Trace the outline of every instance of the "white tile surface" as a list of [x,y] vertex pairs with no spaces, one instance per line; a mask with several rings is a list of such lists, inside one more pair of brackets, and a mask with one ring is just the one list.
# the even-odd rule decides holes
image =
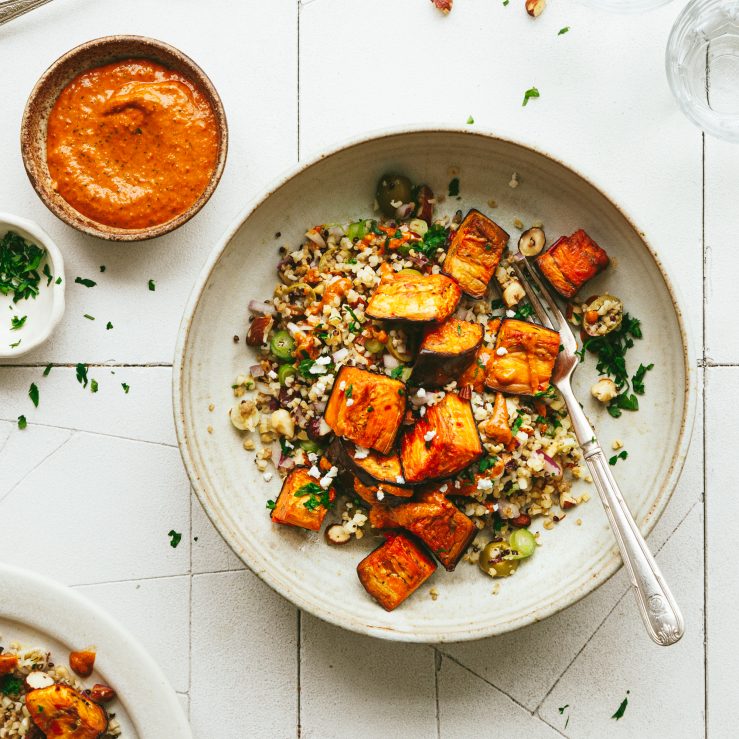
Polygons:
[[[425,122],[463,125],[472,114],[475,128],[518,138],[554,153],[605,188],[641,226],[677,283],[697,354],[712,364],[739,364],[739,335],[733,321],[739,149],[706,139],[704,168],[702,135],[677,110],[664,79],[663,50],[677,4],[635,17],[601,13],[582,4],[552,3],[535,22],[524,13],[521,0],[457,0],[453,13],[443,18],[427,0],[242,0],[178,0],[59,0],[0,29],[3,102],[0,111],[1,208],[36,220],[55,237],[67,260],[68,308],[62,329],[51,343],[0,372],[0,557],[74,584],[122,620],[153,652],[189,711],[197,739],[213,738],[212,716],[218,716],[218,737],[402,737],[543,736],[695,737],[704,735],[704,657],[708,664],[707,736],[724,738],[736,734],[735,583],[726,573],[739,554],[729,530],[737,516],[733,478],[725,460],[733,438],[739,368],[708,368],[705,423],[700,412],[685,472],[651,539],[688,620],[688,636],[669,651],[652,647],[642,631],[623,572],[566,612],[513,634],[470,644],[446,645],[440,661],[432,648],[371,641],[324,624],[298,612],[245,569],[207,519],[183,472],[172,427],[169,367],[184,302],[203,261],[238,211],[281,171],[348,138],[383,127]],[[117,247],[77,234],[58,222],[35,197],[22,168],[16,133],[27,93],[48,63],[74,45],[95,36],[124,32],[151,35],[179,46],[205,69],[223,97],[230,126],[229,160],[221,184],[203,212],[180,230],[155,242]],[[76,362],[111,366],[89,368],[101,388],[93,395],[74,380]],[[706,650],[703,645],[703,502],[707,508]],[[621,722],[609,718],[628,689],[630,704]],[[35,410],[26,394],[31,381],[39,385],[41,405]],[[522,108],[523,91],[534,84],[542,95]],[[40,542],[29,551],[22,534],[33,525]],[[77,275],[98,281],[90,290],[72,282]],[[184,536],[173,550],[167,532],[173,528]],[[22,412],[30,425],[20,432],[15,421]],[[46,363],[67,364],[41,377]],[[706,227],[705,295],[702,231]],[[705,502],[703,442],[707,438]]]

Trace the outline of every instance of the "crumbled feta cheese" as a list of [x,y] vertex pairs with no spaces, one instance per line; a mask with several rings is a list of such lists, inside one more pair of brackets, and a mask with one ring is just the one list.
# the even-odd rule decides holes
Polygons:
[[514,318],[516,314],[515,315],[515,311],[514,311],[510,309],[506,310],[506,317],[510,318]]
[[318,479],[321,477],[320,472],[317,466],[313,465],[309,470],[308,474],[312,477],[316,479]]
[[493,488],[493,484],[491,480],[486,478],[482,478],[478,480],[477,487],[478,490],[490,490]]
[[265,482],[269,482],[271,481],[273,477],[273,473],[271,472],[265,472],[263,475],[263,480],[264,478]]
[[426,412],[426,408],[425,406],[421,406],[419,410],[420,415],[421,417],[425,416]]
[[330,470],[326,474],[326,475],[319,480],[319,484],[320,484],[322,488],[327,489],[331,486],[333,479],[338,474],[338,470],[336,466],[332,466]]
[[426,397],[426,390],[423,388],[419,388],[416,393],[416,397],[423,398],[421,397]]
[[434,437],[435,437],[437,432],[435,430],[431,430],[424,434],[424,439],[427,443],[428,442],[432,441]]
[[525,432],[521,431],[519,431],[516,435],[517,439],[522,442],[526,442],[528,440],[528,436]]
[[405,484],[405,478],[401,475],[397,475],[396,478],[396,483],[399,484]]
[[331,363],[331,359],[332,358],[327,355],[322,355],[315,360],[315,364],[320,365],[327,365]]
[[504,347],[498,347],[500,348],[496,349],[496,354],[499,356],[503,356],[507,354],[508,350]]
[[268,373],[268,377],[271,379],[277,379],[278,376],[277,373],[272,370],[271,369]]
[[439,489],[440,492],[444,493],[446,492],[448,488],[448,484],[443,484]]
[[318,459],[318,455],[314,452],[308,452],[307,456],[309,461],[313,463],[315,463]]
[[382,501],[383,500],[385,496],[383,491],[380,489],[379,488],[376,494],[376,497],[378,501]]
[[346,381],[342,380],[339,384],[338,389],[343,392],[345,390],[346,386]]
[[348,349],[344,347],[336,352],[333,356],[334,361],[338,363],[342,361],[348,357],[349,353]]
[[511,179],[508,184],[510,188],[515,189],[519,184],[518,176],[516,172],[514,172],[511,177]]
[[490,358],[490,355],[486,352],[484,352],[480,354],[479,359],[482,364],[486,364]]
[[461,488],[461,484],[459,480],[455,480],[454,485],[455,489],[457,489]]
[[354,399],[352,398],[348,398],[346,401],[346,406],[349,407],[353,405],[354,403]]
[[362,447],[357,445],[355,449],[354,458],[357,459],[363,459],[367,458],[370,452],[371,451],[367,448]]
[[522,490],[526,490],[529,486],[529,481],[525,478],[519,478],[518,481],[519,488]]

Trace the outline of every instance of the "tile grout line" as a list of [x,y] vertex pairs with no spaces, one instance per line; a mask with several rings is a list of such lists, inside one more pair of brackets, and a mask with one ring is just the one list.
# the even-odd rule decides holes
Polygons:
[[440,707],[439,692],[439,674],[442,663],[443,657],[440,651],[435,647],[433,647],[434,667],[435,708],[436,718],[437,739],[441,739]]
[[[189,545],[189,563],[188,586],[189,610],[188,629],[189,627],[188,642],[188,652],[189,656],[188,667],[188,694],[192,692],[193,658],[193,556],[193,490],[191,486],[188,486],[189,508],[189,532],[190,536]],[[188,705],[188,720],[192,724],[192,700],[189,696]]]
[[297,645],[297,661],[296,665],[297,669],[296,682],[297,693],[296,700],[297,721],[296,732],[297,739],[300,739],[302,732],[302,703],[301,699],[302,691],[301,683],[302,675],[302,611],[299,607],[297,610]]
[[69,587],[90,587],[98,585],[107,585],[131,583],[145,582],[186,577],[190,577],[194,578],[205,575],[233,573],[246,571],[248,569],[244,566],[243,568],[230,568],[194,573],[183,572],[175,574],[165,575],[156,575],[134,578],[126,578],[110,580],[85,582],[86,583],[72,583]]

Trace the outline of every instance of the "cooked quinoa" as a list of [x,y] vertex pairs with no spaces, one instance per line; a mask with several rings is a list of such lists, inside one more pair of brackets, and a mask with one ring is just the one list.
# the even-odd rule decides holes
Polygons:
[[[23,680],[33,672],[42,672],[49,676],[55,683],[68,686],[84,694],[86,688],[65,665],[53,663],[51,653],[38,647],[29,647],[13,641],[6,644],[0,634],[0,654],[15,654],[19,660],[16,668],[10,673],[0,676],[0,739],[18,739],[23,737],[41,735],[32,733],[34,725],[24,699],[25,694],[30,691]],[[102,735],[102,739],[110,739],[121,736],[121,729],[115,715],[106,710],[109,719],[107,731]]]
[[[305,466],[324,488],[334,483],[335,466],[327,473],[318,467],[331,429],[322,418],[338,372],[342,366],[354,366],[405,381],[409,380],[418,338],[408,328],[370,319],[365,312],[369,298],[386,271],[416,270],[426,274],[440,274],[446,257],[445,246],[463,219],[461,211],[435,219],[430,226],[422,220],[369,220],[346,224],[324,224],[310,228],[298,248],[280,247],[277,271],[279,281],[271,297],[261,304],[251,301],[252,324],[270,315],[274,322],[260,350],[258,362],[236,378],[232,391],[239,402],[229,411],[235,426],[247,434],[243,448],[256,451],[255,464],[262,474],[274,469],[284,478],[295,466]],[[471,392],[469,398],[486,457],[436,487],[474,521],[479,532],[464,559],[475,563],[485,542],[500,541],[501,557],[511,553],[507,543],[512,532],[540,517],[546,530],[565,518],[568,510],[588,498],[572,494],[572,478],[586,478],[581,455],[564,403],[553,386],[533,397],[508,395],[506,401],[513,442],[503,445],[485,436],[485,424],[492,414],[496,392]],[[490,290],[486,299],[476,300],[463,296],[454,316],[483,326],[483,352],[495,352],[496,318],[526,318],[531,312],[503,304]],[[367,503],[342,490],[333,505],[333,517],[357,539],[368,533]],[[441,389],[407,386],[411,425],[447,394],[460,389],[454,381]],[[277,358],[268,338],[282,332],[291,338],[295,350],[290,357]],[[505,252],[494,276],[501,293],[514,279]],[[438,248],[427,248],[433,234],[441,235]],[[515,172],[510,187],[519,185]],[[381,485],[376,498],[384,498]]]

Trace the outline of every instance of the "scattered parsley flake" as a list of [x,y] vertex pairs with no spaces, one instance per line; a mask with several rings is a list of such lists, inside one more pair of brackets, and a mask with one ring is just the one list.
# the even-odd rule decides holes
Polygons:
[[390,377],[394,379],[399,379],[402,375],[405,368],[404,365],[400,365],[390,371]]
[[100,265],[99,269],[101,273],[104,273],[106,270],[106,266],[104,265]]
[[[625,697],[614,714],[613,714],[611,718],[617,720],[623,717],[625,711],[628,704],[628,697]],[[628,696],[630,691],[626,690]]]
[[88,369],[87,365],[79,362],[76,366],[76,377],[78,382],[85,388],[86,388],[88,384],[88,380],[87,373]]
[[644,380],[646,372],[652,370],[655,364],[651,363],[647,365],[640,364],[638,369],[632,378],[632,387],[635,393],[642,395],[645,393]]
[[42,271],[44,275],[47,279],[47,287],[49,286],[53,278],[50,268],[48,264],[49,263],[45,263],[43,267]]
[[18,341],[9,345],[10,348],[14,348],[18,347],[21,343],[22,340],[18,340]]
[[565,704],[564,706],[558,708],[560,715],[563,715],[564,711],[569,707],[569,704]]
[[612,466],[616,464],[619,459],[626,460],[628,456],[628,451],[624,450],[613,456],[609,459],[609,464]]
[[114,328],[112,323],[109,320],[106,325],[106,330],[110,330]]
[[75,284],[79,284],[89,288],[95,287],[97,283],[95,281],[77,276],[75,279]]
[[62,283],[62,279],[60,275],[55,281],[55,285],[56,283],[58,285]]
[[97,393],[99,388],[98,382],[94,379],[90,379],[90,388],[92,393]]
[[0,693],[10,696],[19,696],[23,685],[23,681],[18,677],[16,677],[11,674],[7,674],[0,678]]
[[121,383],[121,385],[123,389],[125,394],[128,394],[130,389],[130,387],[127,383],[123,382],[125,383]]
[[274,510],[276,506],[276,502],[274,500],[270,499],[266,502],[266,508],[270,510]]
[[170,537],[170,546],[173,548],[177,548],[182,538],[182,534],[173,529],[168,532],[168,536]]
[[525,107],[528,103],[529,99],[534,98],[539,98],[540,94],[539,90],[534,86],[525,91],[523,100],[522,107]]
[[448,193],[449,197],[455,197],[459,195],[460,189],[460,182],[458,177],[454,177],[449,183],[448,188]]
[[23,415],[19,415],[17,419],[17,423],[19,430],[23,430],[26,429],[27,425],[27,420],[25,416]]
[[565,34],[569,32],[570,28],[569,26],[565,26],[559,30],[557,35],[560,36]]
[[39,392],[38,387],[34,382],[30,386],[28,394],[35,407],[38,407],[39,403]]
[[27,315],[20,317],[16,316],[12,316],[11,321],[11,330],[19,330],[25,323],[27,319]]
[[149,291],[155,291],[156,289],[156,284],[154,280],[149,278],[148,283],[148,287]]
[[95,317],[94,317],[89,314],[83,314],[83,317],[87,319],[92,321],[96,320]]
[[48,364],[44,370],[43,375],[44,377],[48,376],[51,371],[53,367],[53,365],[52,364]]
[[327,509],[333,507],[333,502],[330,497],[330,489],[324,489],[321,485],[311,482],[302,486],[294,493],[294,497],[308,497],[307,501],[303,502],[304,507],[310,511],[315,511],[320,505]]
[[469,117],[468,115],[467,123],[468,125],[472,125],[475,123],[474,119],[472,115],[470,115]]
[[508,6],[509,2],[509,0],[503,0],[503,6]]
[[439,249],[443,249],[448,239],[449,229],[439,224],[432,224],[424,235],[422,241],[413,245],[413,248],[420,253],[428,257],[433,257]]

